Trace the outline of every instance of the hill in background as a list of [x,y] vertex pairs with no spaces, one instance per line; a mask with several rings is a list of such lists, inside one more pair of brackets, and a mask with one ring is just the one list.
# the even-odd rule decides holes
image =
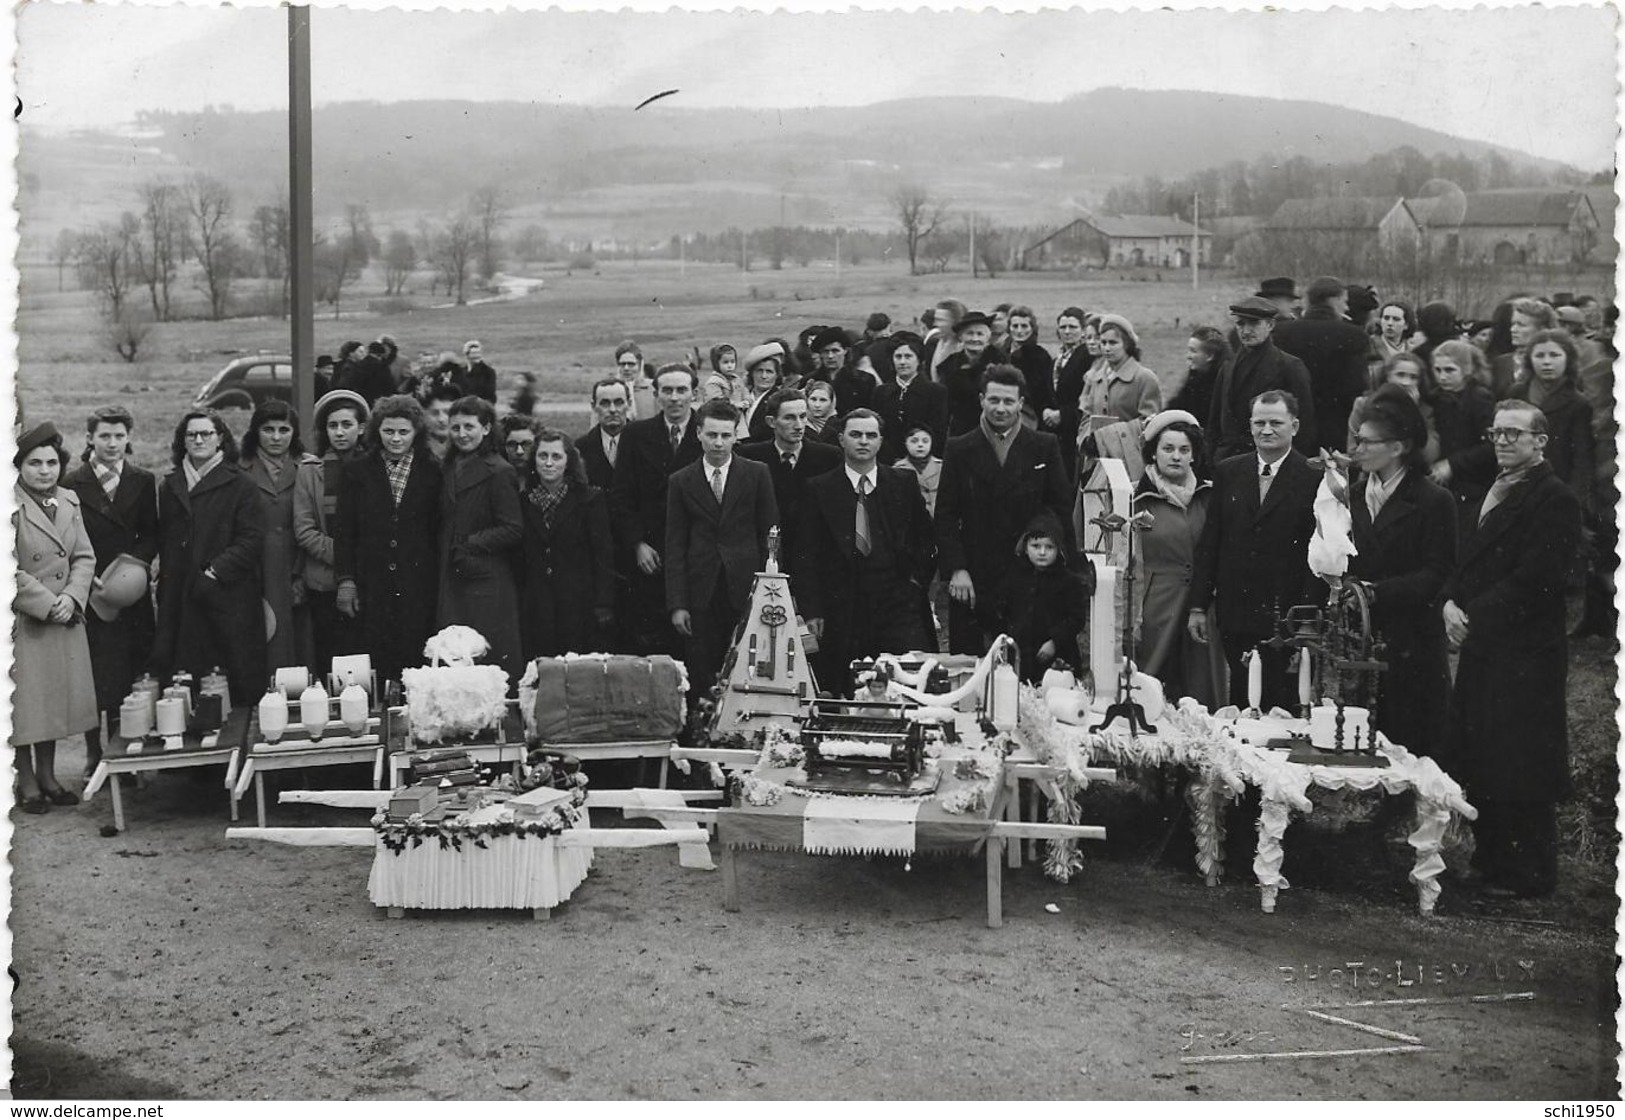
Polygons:
[[[679,95],[643,108],[435,101],[336,104],[316,109],[314,169],[319,221],[336,217],[347,203],[365,203],[379,222],[409,227],[418,217],[442,215],[485,183],[501,187],[518,222],[539,222],[555,235],[662,238],[674,232],[788,224],[887,229],[895,223],[886,195],[902,180],[916,181],[961,209],[975,209],[997,223],[1024,225],[1066,221],[1082,206],[1098,206],[1112,186],[1143,176],[1175,177],[1238,160],[1304,158],[1317,165],[1358,161],[1407,145],[1426,155],[1499,156],[1541,174],[1561,170],[1550,161],[1340,106],[1206,93],[1102,89],[1051,104],[981,97],[901,100],[866,106],[779,110],[682,108]],[[155,175],[205,171],[229,182],[244,213],[275,198],[286,182],[287,122],[282,112],[143,112],[133,131],[48,137],[24,126],[19,168],[25,234],[32,242],[132,207],[136,184]]]

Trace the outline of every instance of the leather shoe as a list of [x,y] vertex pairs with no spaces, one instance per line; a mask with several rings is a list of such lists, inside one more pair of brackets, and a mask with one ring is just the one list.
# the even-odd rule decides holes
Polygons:
[[38,797],[20,799],[18,805],[22,812],[32,815],[43,815],[49,811],[50,805],[43,795]]
[[50,790],[42,790],[42,795],[54,805],[61,806],[70,806],[79,804],[81,800],[79,795],[64,787],[60,787]]

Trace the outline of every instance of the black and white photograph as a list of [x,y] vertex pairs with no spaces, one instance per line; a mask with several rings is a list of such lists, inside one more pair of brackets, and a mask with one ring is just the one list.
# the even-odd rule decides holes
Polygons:
[[26,1],[15,5],[7,279],[12,598],[7,837],[8,1097],[190,1115],[187,1102],[384,1102],[418,1116],[440,1101],[1525,1101],[1549,1116],[1606,1117],[1620,1098],[1617,333],[1618,5],[1283,7],[618,7],[239,5]]

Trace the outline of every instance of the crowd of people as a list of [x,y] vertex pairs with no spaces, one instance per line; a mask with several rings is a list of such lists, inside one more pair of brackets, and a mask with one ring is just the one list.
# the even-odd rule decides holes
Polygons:
[[[1350,576],[1367,584],[1390,663],[1374,721],[1387,735],[1460,776],[1480,811],[1479,870],[1497,891],[1542,894],[1555,882],[1555,802],[1566,794],[1564,594],[1583,540],[1591,542],[1581,634],[1613,634],[1612,311],[1587,298],[1515,296],[1481,324],[1322,276],[1300,298],[1294,280],[1275,277],[1229,305],[1229,323],[1190,331],[1184,376],[1163,377],[1145,365],[1138,329],[1125,314],[1067,306],[1055,317],[1053,348],[1031,307],[1005,304],[985,313],[945,298],[902,330],[878,312],[858,332],[830,325],[656,365],[628,340],[589,392],[594,424],[583,434],[541,424],[535,378],[520,374],[499,416],[497,377],[477,342],[409,369],[392,339],[346,344],[322,372],[309,424],[283,401],[256,407],[240,445],[219,414],[189,409],[170,434],[171,470],[160,479],[129,462],[135,420],[117,405],[92,412],[78,468],[51,422],[19,436],[16,724],[20,804],[29,813],[76,798],[53,774],[54,741],[85,732],[92,766],[121,700],[139,673],[225,673],[240,704],[259,694],[273,669],[367,652],[382,681],[421,661],[424,640],[449,623],[478,629],[513,683],[532,657],[596,651],[683,656],[698,697],[715,681],[775,528],[822,686],[843,693],[853,658],[922,648],[980,655],[1000,632],[1013,636],[1028,680],[1059,662],[1079,669],[1095,568],[1082,555],[1081,491],[1104,458],[1122,460],[1150,524],[1140,532],[1133,648],[1138,669],[1211,707],[1247,702],[1243,655],[1261,653],[1266,708],[1297,702],[1288,654],[1264,644],[1285,609],[1327,597],[1305,560],[1324,455],[1347,463],[1356,549]],[[113,595],[115,566],[151,571],[134,593]]]

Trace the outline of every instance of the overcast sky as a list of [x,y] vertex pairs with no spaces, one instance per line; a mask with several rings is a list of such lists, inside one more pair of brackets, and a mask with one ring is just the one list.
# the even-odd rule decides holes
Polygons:
[[[1615,9],[1590,5],[1537,8],[1316,11],[944,12],[770,13],[761,10],[675,13],[315,9],[312,18],[314,100],[492,99],[596,104],[639,101],[660,89],[682,90],[670,103],[694,106],[860,104],[900,97],[975,93],[1049,101],[1102,86],[1185,89],[1332,102],[1598,170],[1612,165],[1615,146]],[[25,124],[54,129],[115,125],[148,108],[280,108],[286,104],[285,12],[279,9],[31,2],[19,13],[17,83]]]

